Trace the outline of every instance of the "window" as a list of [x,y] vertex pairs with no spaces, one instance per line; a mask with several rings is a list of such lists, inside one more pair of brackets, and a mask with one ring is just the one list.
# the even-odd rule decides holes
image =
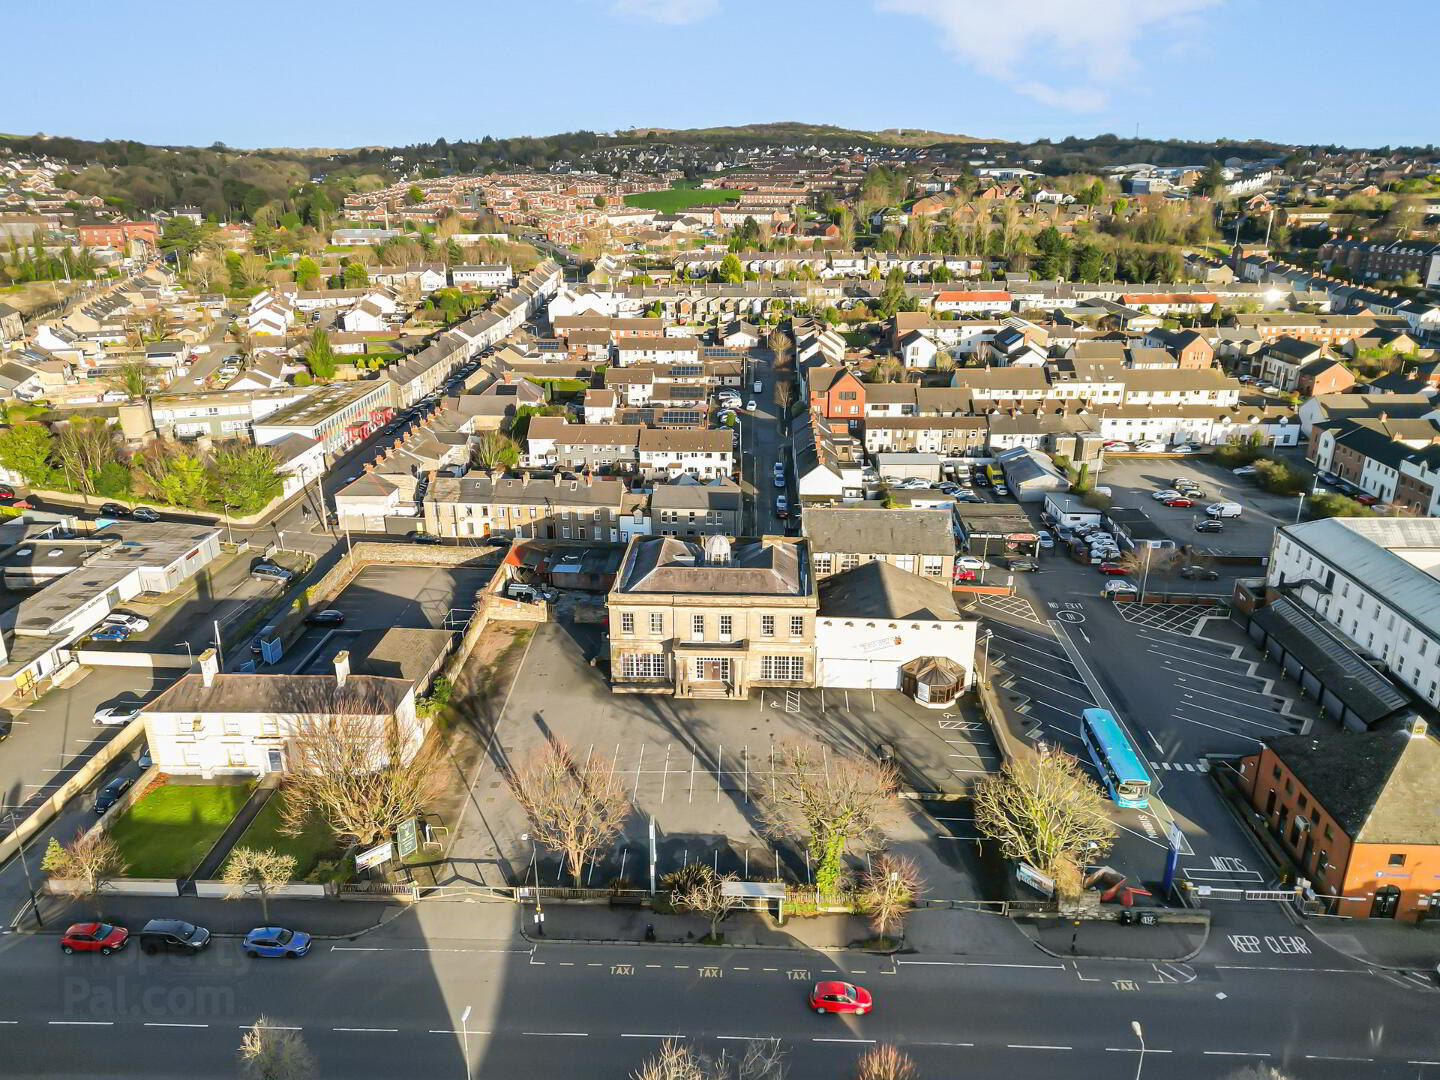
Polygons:
[[790,617],[790,637],[802,637],[805,632],[805,620],[803,616],[797,615]]
[[272,717],[262,718],[261,729],[262,736],[278,736],[278,722]]
[[938,577],[942,576],[943,572],[943,558],[939,556],[934,556],[926,555],[924,558],[923,568],[925,576]]
[[775,616],[771,615],[762,615],[760,620],[761,624],[761,636],[766,637],[775,637]]
[[705,636],[705,617],[702,615],[692,615],[691,638],[694,640],[703,640]]
[[657,679],[666,677],[666,656],[662,653],[654,654],[627,654],[622,659],[622,676],[629,679]]
[[1278,780],[1281,776],[1281,771],[1280,767],[1277,763],[1274,767],[1273,765],[1272,774],[1273,778]]
[[623,612],[621,615],[621,631],[626,635],[635,633],[635,615],[631,612]]
[[229,766],[234,767],[244,767],[247,763],[246,751],[244,747],[233,746],[228,748],[227,757]]
[[853,569],[859,565],[859,554],[846,554],[842,556],[841,566],[842,570],[848,570]]
[[192,747],[185,747],[182,752],[183,765],[199,767],[200,763],[198,750]]
[[1327,823],[1323,829],[1323,835],[1326,840],[1333,840],[1333,832],[1331,826]]
[[906,572],[914,573],[916,565],[916,557],[913,555],[897,555],[895,559],[896,568]]
[[223,730],[225,735],[240,735],[240,722],[238,717],[226,717],[223,722]]
[[727,614],[719,616],[719,636],[722,641],[727,641],[731,639],[733,632],[733,616]]
[[651,634],[663,634],[663,614],[658,612],[652,612],[649,616],[649,625]]
[[832,571],[832,555],[828,554],[815,555],[815,571],[818,576],[829,575]]
[[1300,794],[1298,801],[1298,809],[1304,811],[1308,805],[1308,799],[1304,794]]
[[769,681],[798,681],[804,678],[804,658],[799,656],[762,656],[760,680]]
[[1392,867],[1403,867],[1406,863],[1406,854],[1395,853],[1389,855],[1388,861],[1388,865]]

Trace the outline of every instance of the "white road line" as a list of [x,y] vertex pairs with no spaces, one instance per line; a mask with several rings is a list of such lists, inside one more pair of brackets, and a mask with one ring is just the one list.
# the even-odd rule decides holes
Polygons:
[[951,1047],[972,1047],[976,1044],[968,1042],[918,1042],[914,1045],[928,1046]]
[[1066,970],[1065,965],[1004,963],[994,962],[962,962],[940,961],[910,961],[898,960],[896,964],[912,966],[951,966],[1033,969]]
[[1413,1060],[1406,1063],[1417,1065],[1440,1065],[1440,1061]]
[[1064,1051],[1073,1050],[1073,1046],[1051,1045],[1013,1044],[1007,1044],[1007,1048],[1018,1049],[1049,1050],[1060,1050]]
[[373,1028],[335,1027],[330,1030],[337,1032],[376,1033],[395,1033],[399,1029],[391,1028]]
[[457,1034],[462,1035],[474,1035],[489,1036],[493,1032],[476,1029],[429,1029],[428,1033],[453,1035]]
[[1217,1051],[1213,1050],[1202,1051],[1203,1055],[1218,1056],[1235,1056],[1258,1057],[1267,1057],[1271,1056],[1269,1052]]
[[150,1027],[177,1028],[208,1028],[210,1024],[202,1023],[179,1023],[157,1022],[145,1022],[143,1026]]
[[589,1033],[567,1032],[540,1032],[526,1031],[521,1034],[526,1036],[549,1037],[588,1037]]
[[718,1035],[714,1037],[719,1040],[768,1041],[779,1041],[779,1038],[774,1036],[752,1036],[730,1035]]
[[1350,1062],[1373,1062],[1375,1058],[1369,1057],[1354,1057],[1319,1055],[1314,1055],[1306,1054],[1305,1059],[1312,1060],[1343,1061]]
[[1177,719],[1237,738],[1247,739],[1260,744],[1261,740],[1250,735],[1210,724],[1181,715],[1177,711],[1175,715]]
[[[301,1031],[305,1029],[299,1026],[283,1026],[267,1024],[269,1030]],[[238,1025],[238,1029],[248,1031],[253,1029],[253,1025],[247,1024]]]
[[76,1021],[52,1020],[47,1022],[49,1026],[113,1026],[114,1021]]
[[1137,1047],[1127,1047],[1121,1048],[1107,1047],[1104,1049],[1108,1052],[1141,1053],[1150,1054],[1168,1054],[1176,1052],[1169,1049],[1160,1049],[1148,1048],[1142,1051]]
[[659,1034],[637,1033],[620,1033],[619,1037],[624,1038],[674,1039],[684,1039],[689,1037],[683,1034]]
[[[1272,733],[1287,735],[1292,733],[1290,729],[1263,724],[1257,721],[1188,701],[1177,702],[1177,708],[1192,708],[1233,719],[1239,722],[1251,725]],[[1207,696],[1220,697],[1203,691],[1195,691]],[[1243,733],[1235,732],[1236,736]]]
[[830,1043],[872,1044],[877,1041],[873,1039],[843,1038],[831,1038],[817,1037],[812,1039],[813,1042]]

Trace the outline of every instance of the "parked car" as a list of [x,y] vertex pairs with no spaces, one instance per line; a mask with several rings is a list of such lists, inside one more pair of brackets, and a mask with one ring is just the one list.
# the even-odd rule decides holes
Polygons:
[[408,542],[420,544],[438,544],[442,543],[442,538],[419,530],[411,530],[405,535]]
[[308,625],[317,626],[337,626],[345,623],[345,614],[337,609],[324,609],[311,612],[305,616],[304,622]]
[[1202,533],[1218,533],[1224,531],[1224,526],[1221,521],[1212,519],[1196,522],[1194,526],[1194,531]]
[[1163,501],[1170,498],[1179,497],[1181,493],[1178,490],[1172,489],[1160,489],[1152,492],[1152,498],[1157,501]]
[[970,492],[961,492],[953,497],[958,501],[968,503],[982,503],[986,501],[983,498]]
[[1182,567],[1179,572],[1181,577],[1191,580],[1207,580],[1211,581],[1218,580],[1220,576],[1216,570],[1208,567],[1197,565],[1187,565]]
[[954,571],[952,577],[952,581],[957,582],[972,582],[978,580],[978,572],[973,569],[957,566]]
[[94,813],[103,814],[111,808],[123,793],[133,786],[135,778],[128,776],[117,776],[109,781],[96,795],[93,805]]
[[139,714],[141,707],[139,702],[124,702],[113,705],[100,707],[96,709],[93,715],[93,722],[98,725],[109,726],[123,725],[136,718]]
[[788,518],[789,514],[788,499],[783,495],[777,495],[775,501],[775,516],[782,519]]
[[1195,504],[1192,499],[1183,495],[1181,495],[1163,500],[1163,505],[1170,507],[1193,507]]
[[134,520],[147,523],[157,522],[161,520],[159,513],[153,509],[145,506],[138,506],[132,510],[131,516]]
[[873,1009],[873,998],[870,992],[862,987],[847,982],[835,981],[823,981],[817,983],[812,990],[809,999],[810,1007],[819,1013],[849,1014],[864,1015]]
[[1165,452],[1166,448],[1165,444],[1154,440],[1135,444],[1135,451],[1143,453],[1161,453]]
[[129,629],[123,625],[115,624],[104,624],[91,634],[91,639],[97,641],[118,643],[127,640],[130,635]]
[[294,576],[294,571],[274,563],[266,562],[260,562],[252,566],[250,573],[251,579],[277,581],[287,584]]
[[99,507],[98,512],[100,515],[110,517],[125,517],[129,515],[129,509],[122,505],[112,502],[105,502]]
[[1231,470],[1233,475],[1243,477],[1253,476],[1258,471],[1254,465],[1242,465]]
[[1055,545],[1055,540],[1052,534],[1046,530],[1039,530],[1037,533],[1037,542],[1042,549],[1053,549]]
[[756,411],[757,407],[756,399],[752,398],[747,401],[746,410],[750,412]]
[[103,621],[102,625],[115,625],[123,627],[130,633],[140,633],[147,629],[149,625],[148,620],[140,616],[120,611],[115,611],[108,614]]
[[1007,561],[1008,568],[1013,572],[1038,572],[1040,568],[1038,563],[1034,558],[1028,557],[1010,557]]
[[1106,595],[1112,597],[1120,595],[1138,595],[1139,590],[1134,584],[1127,580],[1113,580],[1106,583],[1104,590]]
[[210,943],[211,937],[208,929],[181,920],[167,919],[151,919],[141,930],[139,936],[142,950],[149,955],[164,951],[193,955],[201,951]]
[[1102,561],[1097,568],[1101,574],[1116,576],[1122,576],[1128,572],[1128,568],[1125,564],[1111,561]]
[[0,500],[12,500],[15,496],[15,492],[13,488],[7,485],[0,485]]
[[79,952],[98,952],[105,956],[124,948],[129,941],[129,931],[125,928],[101,922],[88,922],[71,925],[65,932],[60,941],[62,952],[69,955]]
[[1107,442],[1104,446],[1104,449],[1112,452],[1121,453],[1128,453],[1134,451],[1131,443],[1120,441]]
[[250,958],[267,957],[298,958],[308,954],[312,945],[312,936],[306,933],[279,927],[260,927],[248,932],[241,947]]
[[1217,502],[1206,507],[1205,512],[1209,517],[1218,519],[1223,518],[1238,518],[1242,513],[1243,509],[1240,503],[1234,502]]

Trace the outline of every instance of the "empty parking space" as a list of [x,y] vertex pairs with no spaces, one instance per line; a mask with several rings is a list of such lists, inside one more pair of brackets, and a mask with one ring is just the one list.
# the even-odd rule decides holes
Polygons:
[[1081,752],[1078,717],[1083,709],[1095,707],[1097,703],[1081,675],[1059,642],[1047,630],[1030,632],[1018,627],[992,622],[988,661],[993,666],[992,679],[1006,708],[1024,717],[1029,737],[1055,743],[1073,754]]
[[1128,623],[1151,630],[1187,636],[1191,636],[1211,618],[1224,618],[1227,609],[1209,605],[1189,604],[1146,604],[1126,602],[1116,604],[1117,613]]

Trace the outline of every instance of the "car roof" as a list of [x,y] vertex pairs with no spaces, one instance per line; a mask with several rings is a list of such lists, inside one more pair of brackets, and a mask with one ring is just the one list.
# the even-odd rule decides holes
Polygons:
[[84,922],[70,925],[66,930],[66,934],[80,934],[91,933],[104,924],[97,922]]
[[815,990],[817,994],[834,994],[843,993],[848,989],[848,984],[836,980],[817,982]]
[[166,933],[179,932],[189,928],[193,925],[179,919],[150,919],[145,926],[142,932],[155,932]]

